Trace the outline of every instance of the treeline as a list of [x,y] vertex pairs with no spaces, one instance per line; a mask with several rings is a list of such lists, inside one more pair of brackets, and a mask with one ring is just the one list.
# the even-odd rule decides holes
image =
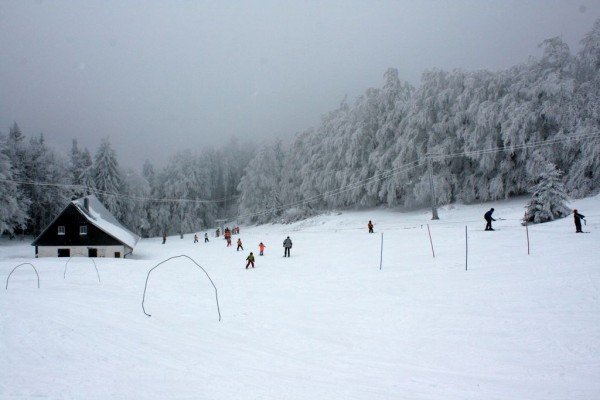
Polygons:
[[69,156],[58,154],[46,145],[43,135],[27,139],[15,122],[7,135],[0,134],[0,233],[17,234],[39,234],[71,200],[89,194],[95,194],[117,219],[130,229],[144,237],[192,231],[214,226],[215,219],[231,214],[236,207],[238,194],[237,187],[245,166],[253,155],[253,149],[249,144],[239,145],[233,140],[223,149],[209,149],[196,153],[188,149],[172,156],[165,167],[157,170],[150,161],[146,161],[141,173],[131,169],[124,169],[119,166],[117,154],[112,147],[108,138],[103,139],[93,157],[86,148],[80,148],[74,139]]
[[[323,210],[351,206],[403,205],[412,206],[429,202],[430,191],[426,163],[428,154],[432,156],[433,178],[438,203],[488,201],[523,194],[531,190],[547,170],[555,168],[562,172],[565,188],[570,196],[579,197],[597,192],[600,187],[600,36],[600,19],[581,42],[581,49],[574,56],[558,36],[541,42],[544,55],[500,72],[455,70],[449,71],[436,70],[425,72],[418,88],[401,82],[395,69],[387,70],[382,88],[370,88],[351,105],[345,102],[322,118],[320,126],[301,133],[287,147],[277,143],[261,150],[250,163],[240,183],[240,215],[253,222],[296,219]],[[513,150],[484,151],[506,147]],[[538,145],[551,140],[552,145]]]

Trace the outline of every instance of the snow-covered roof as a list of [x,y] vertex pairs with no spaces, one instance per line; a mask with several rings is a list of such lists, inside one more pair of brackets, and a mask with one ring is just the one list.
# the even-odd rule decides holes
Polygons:
[[[139,241],[140,237],[122,226],[118,220],[110,213],[94,195],[90,195],[85,197],[73,200],[71,204],[74,204],[90,223],[94,225],[119,241],[133,249],[136,243]],[[89,210],[86,210],[84,204],[84,198],[89,199]]]

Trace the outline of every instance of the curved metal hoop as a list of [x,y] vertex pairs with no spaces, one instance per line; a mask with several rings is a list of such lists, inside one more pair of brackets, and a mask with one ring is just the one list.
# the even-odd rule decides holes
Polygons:
[[8,288],[9,279],[12,274],[15,270],[21,266],[26,265],[30,265],[34,270],[36,274],[37,278],[37,283],[38,289],[40,288],[39,277],[38,271],[37,270],[33,264],[29,263],[23,263],[14,267],[13,269],[8,276],[6,281],[6,285],[5,289],[7,290]]
[[[97,266],[93,258],[88,257],[88,259],[92,261],[97,275],[98,280],[99,284],[101,282],[98,269],[97,270]],[[68,264],[72,258],[73,257],[69,257],[69,258],[65,264],[65,267],[63,276],[64,280],[66,278],[67,266]]]
[[144,305],[148,282],[150,274],[152,271],[162,264],[170,260],[177,258],[183,257],[188,259],[194,263],[197,266],[205,273],[213,287],[215,291],[216,304],[218,313],[219,321],[221,321],[221,316],[219,304],[218,299],[218,294],[217,289],[214,283],[205,269],[198,264],[195,260],[186,255],[181,255],[177,256],[174,256],[164,260],[149,270],[147,276],[145,284],[142,302],[142,307],[144,314],[150,317],[151,315],[146,312]]

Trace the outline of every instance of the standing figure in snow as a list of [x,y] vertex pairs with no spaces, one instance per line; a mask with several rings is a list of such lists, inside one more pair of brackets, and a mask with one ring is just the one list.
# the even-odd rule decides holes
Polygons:
[[204,240],[205,243],[209,242],[208,233],[205,233]]
[[373,229],[374,227],[374,226],[371,220],[369,220],[368,225],[368,232],[370,233],[374,233]]
[[486,221],[485,231],[491,231],[495,230],[492,228],[492,221],[496,221],[492,216],[493,211],[494,213],[494,208],[491,208],[489,211],[484,214],[484,218]]
[[583,233],[581,223],[581,219],[584,219],[585,221],[585,216],[581,214],[580,215],[576,209],[574,209],[573,212],[575,225],[576,229],[576,233]]
[[255,259],[253,254],[251,251],[250,253],[246,260],[248,261],[246,265],[246,268],[247,270],[249,266],[253,266],[251,267],[254,268],[254,263]]
[[196,233],[194,236],[194,243],[198,243],[198,236]]
[[292,242],[289,236],[284,240],[283,244],[284,250],[284,257],[290,257],[290,250],[292,247]]
[[220,234],[220,229],[216,229],[215,234],[216,237],[218,238]]
[[165,244],[166,242],[167,236],[165,231],[163,234],[163,239],[162,244]]
[[237,241],[237,247],[236,251],[243,250],[243,248],[242,243],[240,238],[238,238]]
[[260,242],[259,247],[259,255],[262,256],[263,256],[264,250],[267,247],[262,243],[264,242]]

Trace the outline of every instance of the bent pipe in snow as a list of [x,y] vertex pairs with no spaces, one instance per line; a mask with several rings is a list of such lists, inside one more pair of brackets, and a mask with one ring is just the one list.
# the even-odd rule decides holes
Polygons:
[[[89,258],[88,256],[88,259],[92,261],[97,274],[98,282],[101,283],[101,282],[98,270],[95,262],[93,258]],[[65,264],[64,274],[63,275],[63,279],[67,278],[66,277],[67,270],[67,266],[70,261],[72,257],[69,257],[69,258]]]
[[152,315],[146,312],[144,305],[148,282],[150,274],[152,271],[162,264],[172,259],[183,257],[188,259],[201,269],[206,275],[213,287],[215,291],[216,304],[218,313],[219,321],[221,321],[221,316],[219,304],[218,299],[218,294],[217,289],[214,283],[205,269],[198,264],[195,260],[186,255],[180,255],[174,256],[169,258],[162,261],[158,264],[148,271],[143,294],[142,305],[143,312],[149,317]]
[[21,266],[26,265],[30,265],[34,270],[36,274],[37,278],[37,282],[38,290],[40,287],[38,270],[34,267],[34,265],[30,263],[22,263],[13,268],[13,269],[8,276],[6,282],[6,286],[5,288],[7,291],[8,287],[9,279],[12,274],[15,270]]

